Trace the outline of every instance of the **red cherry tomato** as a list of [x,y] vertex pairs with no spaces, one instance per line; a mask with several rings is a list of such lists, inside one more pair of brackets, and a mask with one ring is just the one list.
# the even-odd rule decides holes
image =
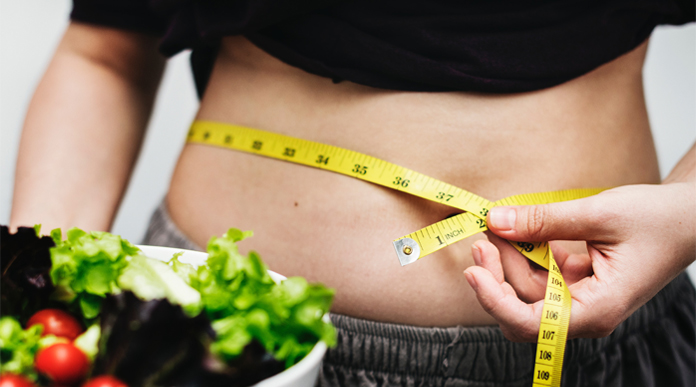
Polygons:
[[50,334],[60,337],[64,337],[70,340],[73,340],[83,332],[82,326],[80,324],[73,316],[59,309],[44,309],[34,314],[27,322],[27,328],[36,324],[43,324],[43,331],[42,336]]
[[35,385],[23,377],[19,375],[8,373],[0,375],[0,387],[35,387]]
[[118,379],[110,375],[102,375],[91,379],[81,386],[84,387],[128,387],[127,385]]
[[70,343],[56,343],[40,351],[37,355],[35,361],[35,366],[36,370],[48,376],[57,384],[64,384],[68,385],[76,383],[82,380],[87,374],[89,367],[89,361],[86,355],[79,349]]

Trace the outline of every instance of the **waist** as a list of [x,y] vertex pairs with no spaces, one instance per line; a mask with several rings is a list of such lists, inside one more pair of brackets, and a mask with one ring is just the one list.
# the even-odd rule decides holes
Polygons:
[[[612,68],[599,69],[586,76],[551,89],[517,95],[486,95],[467,93],[408,93],[379,90],[347,83],[338,84],[271,61],[254,65],[222,52],[199,110],[198,119],[228,122],[342,147],[374,156],[417,171],[493,200],[519,193],[658,182],[659,175],[643,100],[639,74],[617,75]],[[230,227],[255,230],[255,236],[240,247],[258,251],[271,268],[285,275],[301,275],[337,288],[335,312],[381,321],[438,326],[490,324],[493,320],[482,311],[461,272],[473,263],[469,247],[473,240],[464,241],[439,252],[418,263],[401,268],[390,241],[459,211],[345,176],[239,152],[199,145],[186,145],[175,172],[168,197],[171,216],[189,238],[203,247],[210,236],[220,234]]]

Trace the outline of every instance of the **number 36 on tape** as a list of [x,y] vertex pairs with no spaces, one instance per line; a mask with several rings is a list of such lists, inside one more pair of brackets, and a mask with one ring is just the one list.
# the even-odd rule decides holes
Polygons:
[[[600,193],[602,189],[578,189],[513,196],[493,202],[459,188],[408,169],[367,155],[337,147],[245,127],[214,122],[195,121],[188,132],[188,142],[211,145],[255,154],[331,171],[370,182],[459,209],[465,212],[436,223],[398,239],[393,242],[401,266],[412,263],[442,248],[480,232],[487,230],[486,216],[491,208],[497,206],[543,204],[576,199]],[[532,386],[560,386],[564,353],[571,307],[571,296],[559,268],[547,243],[511,242],[512,246],[529,259],[549,270],[538,340]]]

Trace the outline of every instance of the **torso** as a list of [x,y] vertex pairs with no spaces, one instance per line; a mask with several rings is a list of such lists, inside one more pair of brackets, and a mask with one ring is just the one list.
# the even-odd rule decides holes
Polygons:
[[[197,118],[237,124],[347,148],[404,166],[493,200],[515,194],[585,187],[599,187],[659,182],[659,173],[643,97],[642,70],[647,42],[631,52],[579,78],[549,89],[529,93],[498,95],[459,92],[433,93],[400,92],[370,88],[348,82],[336,83],[284,64],[263,52],[241,37],[225,38]],[[242,250],[256,250],[273,270],[288,276],[299,275],[337,289],[333,311],[367,319],[425,326],[479,325],[495,323],[481,308],[461,271],[473,264],[470,246],[481,234],[449,247],[415,263],[401,268],[390,242],[459,211],[339,174],[229,150],[192,144],[184,146],[166,201],[173,220],[197,245],[205,246],[210,236],[223,234],[230,227],[254,231],[255,236],[239,245]]]

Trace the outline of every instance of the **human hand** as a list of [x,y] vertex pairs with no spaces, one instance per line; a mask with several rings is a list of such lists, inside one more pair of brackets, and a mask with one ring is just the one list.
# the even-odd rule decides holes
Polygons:
[[587,254],[569,254],[552,243],[552,250],[572,294],[572,308],[568,338],[606,336],[696,259],[696,185],[692,182],[659,185],[637,185],[618,187],[588,198],[546,205],[503,207],[492,208],[488,216],[488,227],[491,232],[490,241],[477,241],[472,248],[476,266],[469,267],[464,273],[484,309],[496,319],[506,337],[513,341],[536,341],[540,323],[547,272],[527,260],[505,241],[497,237],[516,241],[583,240],[587,245]]

